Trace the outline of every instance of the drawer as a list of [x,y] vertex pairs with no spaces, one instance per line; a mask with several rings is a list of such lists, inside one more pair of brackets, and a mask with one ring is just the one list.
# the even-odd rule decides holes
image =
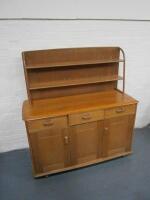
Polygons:
[[58,117],[56,118],[49,118],[37,120],[27,122],[27,125],[30,132],[46,129],[59,128],[66,128],[67,126],[67,117]]
[[97,111],[93,111],[81,113],[73,114],[69,115],[69,125],[75,125],[84,123],[89,122],[100,120],[104,119],[104,111],[102,110],[95,110]]
[[130,114],[135,114],[136,110],[136,105],[129,105],[125,106],[121,106],[105,110],[105,118],[117,117],[118,116]]

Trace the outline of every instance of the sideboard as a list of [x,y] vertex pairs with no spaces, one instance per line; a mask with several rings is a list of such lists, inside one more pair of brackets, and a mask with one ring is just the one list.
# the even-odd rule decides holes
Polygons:
[[132,150],[133,131],[137,105],[138,101],[125,93],[125,55],[123,50],[119,47],[91,47],[87,48],[76,48],[56,49],[29,51],[22,52],[22,54],[28,99],[24,101],[22,111],[27,133],[32,161],[33,171],[34,177],[44,176],[50,174],[82,167],[96,163],[131,154]]

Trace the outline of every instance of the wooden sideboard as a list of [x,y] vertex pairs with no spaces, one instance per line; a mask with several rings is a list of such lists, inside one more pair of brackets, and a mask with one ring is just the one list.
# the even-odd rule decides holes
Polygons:
[[[34,176],[37,177],[59,172],[77,168],[104,161],[118,157],[127,155],[131,153],[134,123],[136,114],[137,100],[125,94],[125,55],[122,49],[118,47],[92,47],[86,48],[55,49],[47,50],[27,51],[22,53],[28,98],[23,104],[23,119],[25,122],[28,138],[32,161],[33,171]],[[121,90],[118,89],[118,81],[122,81],[123,89]],[[122,76],[119,75],[121,70]]]

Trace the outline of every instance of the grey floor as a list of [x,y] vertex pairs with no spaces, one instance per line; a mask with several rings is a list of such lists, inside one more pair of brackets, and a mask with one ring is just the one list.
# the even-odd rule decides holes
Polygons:
[[52,175],[47,178],[33,179],[31,172],[31,163],[29,153],[27,149],[0,154],[0,200],[150,200],[150,128],[146,127],[146,128],[136,130],[133,151],[134,149],[134,154],[126,157],[117,159],[96,165],[68,172]]

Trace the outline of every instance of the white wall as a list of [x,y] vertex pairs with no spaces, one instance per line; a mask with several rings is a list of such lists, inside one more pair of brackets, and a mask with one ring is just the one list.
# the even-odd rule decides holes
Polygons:
[[[28,50],[54,48],[92,46],[120,46],[126,51],[127,66],[126,91],[140,101],[137,114],[136,127],[142,127],[146,125],[150,122],[150,93],[148,90],[150,83],[150,64],[149,60],[150,56],[150,22],[121,21],[85,20],[87,21],[77,20],[68,21],[64,20],[0,20],[0,101],[0,152],[27,147],[27,139],[24,125],[21,114],[22,101],[27,98],[26,93],[24,77],[21,56],[21,51]],[[0,5],[0,18],[28,17],[42,17],[40,18],[51,17],[47,8],[45,16],[42,8],[38,14],[36,10],[32,16],[32,9],[28,9],[28,12],[24,11],[27,9],[27,4],[23,3],[28,1],[15,0],[17,5],[7,0],[1,0]],[[96,17],[98,13],[99,8],[93,7],[96,9],[90,12],[90,3],[86,3],[86,10],[83,17]],[[66,10],[66,17],[82,17],[81,11],[76,12],[71,16],[72,12],[67,10],[64,5],[63,12]],[[145,10],[141,16],[140,12],[135,16],[149,19],[148,13],[146,8],[140,7]],[[80,1],[83,9],[85,1]],[[64,13],[59,16],[59,12],[57,12],[58,17],[64,17]],[[108,14],[108,18],[112,17],[112,15],[116,18],[117,16]],[[116,9],[119,16],[123,17],[122,13],[119,14],[118,10]],[[59,9],[62,7],[59,0]],[[74,3],[69,5],[74,7]],[[53,11],[53,17],[55,17],[55,13]],[[129,10],[129,17],[131,17],[130,12]],[[107,18],[104,14],[103,18]],[[54,2],[53,7],[56,7]],[[46,9],[45,4],[43,4],[45,9]],[[104,2],[104,8],[106,5]]]
[[14,1],[6,0],[0,0],[0,18],[70,18],[74,19],[79,18],[89,18],[112,19],[140,19],[150,20],[150,11],[149,13],[150,1],[148,0],[124,0],[126,1],[120,0],[12,0]]
[[132,95],[140,101],[136,123],[136,127],[140,127],[144,126],[150,122],[150,93],[148,89],[150,84],[150,64],[149,60],[150,44],[150,23],[146,22],[129,22],[97,21],[0,21],[0,76],[1,74],[0,83],[0,109],[1,113],[0,118],[0,151],[5,151],[17,148],[27,147],[27,142],[25,130],[23,122],[21,118],[21,108],[23,100],[27,98],[26,93],[21,56],[21,51],[26,50],[52,48],[70,47],[91,46],[120,46],[126,51],[127,67],[126,92]]

